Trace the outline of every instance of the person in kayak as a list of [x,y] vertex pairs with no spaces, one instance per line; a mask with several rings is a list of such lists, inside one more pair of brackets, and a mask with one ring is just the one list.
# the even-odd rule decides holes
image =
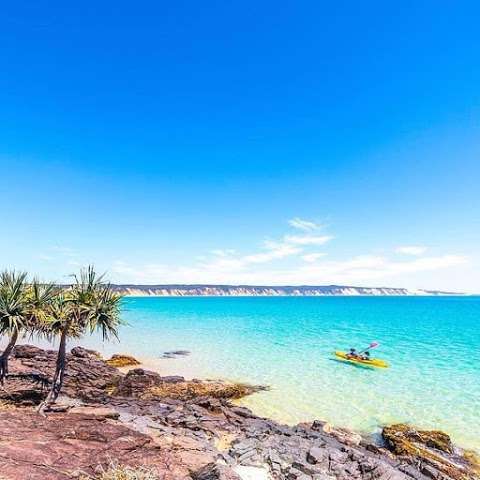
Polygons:
[[348,358],[357,359],[359,358],[359,356],[355,348],[350,348],[349,354],[348,352],[347,355]]
[[371,352],[367,351],[362,354],[364,355],[360,355],[360,358],[363,360],[370,360],[370,353]]

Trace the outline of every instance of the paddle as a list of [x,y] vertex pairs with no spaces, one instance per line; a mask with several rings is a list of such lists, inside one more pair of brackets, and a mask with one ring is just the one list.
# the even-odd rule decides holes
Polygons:
[[377,342],[372,342],[368,347],[363,350],[357,353],[360,354],[365,353],[367,351],[374,348],[378,347],[380,344]]

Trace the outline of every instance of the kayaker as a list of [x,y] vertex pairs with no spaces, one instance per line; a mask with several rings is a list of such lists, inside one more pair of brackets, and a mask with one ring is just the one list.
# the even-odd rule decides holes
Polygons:
[[359,356],[355,348],[350,348],[350,350],[348,354],[347,353],[347,357],[352,358],[359,358]]
[[364,354],[359,357],[363,360],[370,360],[370,353],[371,352],[367,351],[365,352],[364,353]]

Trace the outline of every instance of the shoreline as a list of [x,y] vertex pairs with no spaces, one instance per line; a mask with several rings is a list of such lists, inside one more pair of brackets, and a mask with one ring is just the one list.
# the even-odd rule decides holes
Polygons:
[[254,295],[250,294],[220,295],[195,294],[177,295],[164,295],[150,294],[140,295],[127,293],[122,296],[126,298],[145,298],[149,297],[154,298],[227,298],[280,298],[335,298],[376,298],[387,297],[404,298],[415,298],[419,297],[424,298],[453,297],[479,297],[480,294],[476,293],[466,293],[430,294],[381,294],[377,295],[369,294],[338,294],[300,295]]
[[[281,407],[272,406],[268,391],[246,397],[234,402],[239,405],[250,409],[256,414],[290,426],[303,422],[313,421],[315,419],[320,419],[338,427],[348,429],[370,438],[378,437],[383,427],[392,423],[399,423],[408,422],[408,420],[390,413],[387,420],[362,428],[357,426],[358,422],[340,422],[331,418],[327,415],[317,414],[309,412],[303,416],[298,416],[296,407],[290,402],[292,406],[289,410],[295,413],[293,415]],[[224,375],[205,372],[200,368],[192,368],[192,363],[189,356],[173,358],[149,357],[137,354],[137,351],[123,349],[121,344],[115,344],[116,351],[121,351],[136,358],[141,362],[140,367],[153,371],[164,376],[172,376],[181,375],[187,379],[216,380],[232,383],[255,382],[260,381],[239,375]],[[472,449],[480,454],[480,444],[472,443],[451,431],[439,422],[422,424],[422,422],[415,422],[415,425],[425,429],[435,429],[439,428],[451,435],[456,444],[466,449]],[[56,349],[54,345],[42,343],[40,347]],[[349,417],[365,421],[365,416],[359,414],[355,417]],[[123,367],[119,369],[126,374],[132,367]],[[268,380],[263,383],[270,387]],[[89,348],[97,348],[93,345],[89,344]],[[279,392],[280,390],[274,387],[273,391]]]
[[[0,437],[9,439],[7,452],[2,457],[2,472],[6,480],[40,479],[45,480],[65,480],[78,477],[79,469],[92,475],[96,468],[114,464],[142,468],[154,466],[163,480],[401,480],[441,478],[445,480],[476,480],[480,471],[480,460],[477,455],[454,446],[447,434],[439,431],[423,431],[411,426],[399,424],[383,428],[381,443],[319,420],[289,426],[257,415],[247,408],[235,404],[232,400],[258,392],[261,386],[196,380],[190,381],[181,376],[162,376],[155,372],[143,369],[135,358],[118,353],[106,361],[97,352],[80,347],[73,348],[67,357],[68,366],[62,398],[46,412],[46,420],[33,410],[43,395],[39,385],[28,383],[28,372],[50,376],[55,367],[56,352],[27,345],[18,345],[11,361],[12,380],[8,380],[9,393],[0,401]],[[129,371],[124,373],[114,366],[122,363]],[[104,478],[93,475],[88,480]],[[42,461],[34,461],[40,454]]]
[[[187,357],[167,358],[150,358],[131,354],[141,362],[138,368],[144,368],[166,376],[180,375],[184,377],[188,380],[213,381],[217,381],[231,383],[243,383],[249,380],[244,378],[203,374],[199,372],[195,373],[189,364],[185,369]],[[305,418],[293,420],[284,413],[274,414],[269,406],[268,400],[258,400],[258,398],[265,398],[270,390],[270,385],[267,384],[268,389],[265,391],[260,391],[237,400],[234,403],[252,410],[255,414],[289,426],[293,426],[299,423],[308,422],[319,418],[315,415]],[[393,422],[377,423],[373,429],[361,428],[356,428],[349,424],[341,424],[334,422],[334,427],[347,429],[360,435],[365,438],[369,438],[374,439],[379,437],[383,428]],[[467,449],[471,449],[480,454],[480,447],[476,445],[469,445],[457,439],[456,443],[462,448]],[[127,373],[131,370],[137,368],[137,366],[119,368],[122,372]],[[321,421],[331,424],[328,418],[320,418]],[[399,418],[398,423],[404,423]],[[392,419],[396,415],[391,415]]]

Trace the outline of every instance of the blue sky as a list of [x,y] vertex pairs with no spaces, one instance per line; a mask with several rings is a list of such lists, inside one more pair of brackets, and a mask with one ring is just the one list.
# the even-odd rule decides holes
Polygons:
[[0,35],[0,129],[1,205],[0,266],[23,268],[50,279],[63,280],[68,273],[91,261],[117,282],[155,283],[344,284],[399,286],[480,291],[480,43],[478,2],[284,2],[80,2],[16,2],[3,5]]

